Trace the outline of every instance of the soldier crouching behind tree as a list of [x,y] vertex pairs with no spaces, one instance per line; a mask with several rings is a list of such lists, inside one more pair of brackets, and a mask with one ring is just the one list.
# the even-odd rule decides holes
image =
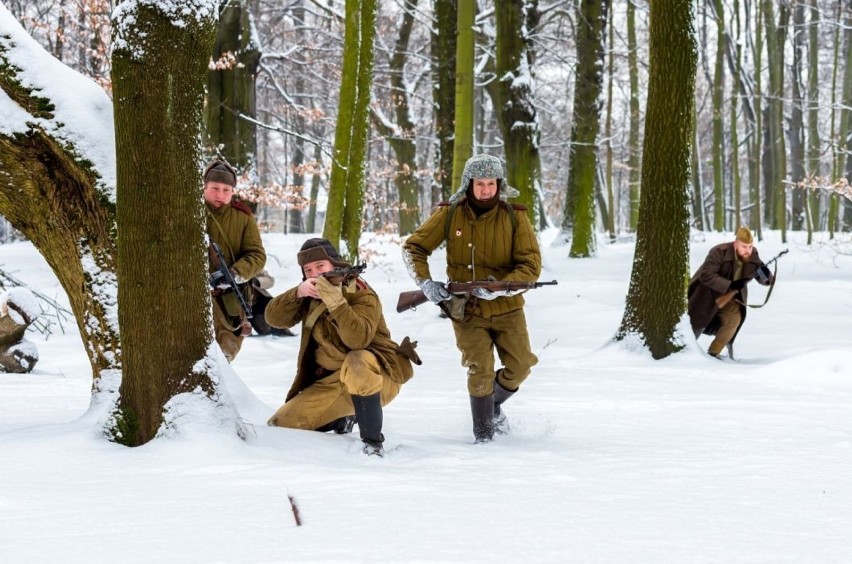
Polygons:
[[[228,163],[219,159],[213,159],[206,167],[203,174],[204,186],[203,193],[207,218],[207,231],[211,245],[215,243],[221,250],[226,262],[225,266],[230,270],[235,281],[245,293],[248,282],[262,270],[266,261],[266,255],[257,224],[251,210],[246,204],[233,199],[236,182],[236,173]],[[251,325],[247,322],[234,290],[226,287],[212,289],[215,338],[229,362],[233,361],[241,347],[244,337],[251,332]],[[210,272],[215,272],[218,265],[214,264],[215,254],[211,253]]]
[[[436,304],[453,303],[449,308],[451,315],[457,346],[462,354],[462,365],[468,368],[468,384],[475,442],[479,443],[492,441],[495,432],[502,434],[508,432],[508,423],[500,406],[513,395],[527,378],[538,360],[531,350],[524,310],[524,298],[515,291],[492,291],[477,287],[467,301],[450,295],[443,283],[432,279],[427,257],[446,240],[447,274],[451,282],[468,282],[490,278],[508,282],[536,282],[541,271],[541,255],[535,233],[523,206],[510,204],[505,200],[519,193],[506,183],[501,160],[489,155],[476,155],[465,163],[460,190],[447,202],[443,203],[406,241],[403,248],[404,259],[411,275],[429,300]],[[495,372],[494,349],[504,366]]]
[[[692,328],[697,339],[701,334],[713,335],[714,339],[709,346],[708,354],[718,359],[723,348],[728,347],[729,358],[733,358],[733,343],[745,320],[748,294],[747,283],[752,279],[767,287],[774,282],[774,276],[760,259],[757,249],[753,247],[753,236],[748,228],[741,227],[736,231],[735,241],[714,246],[709,252],[704,262],[692,277],[688,289],[688,312]],[[731,291],[736,292],[735,297],[720,308],[716,300]]]
[[[266,309],[266,320],[273,327],[287,328],[302,323],[301,341],[297,364],[297,374],[284,403],[268,421],[269,425],[289,428],[347,433],[357,421],[365,454],[383,456],[382,407],[398,396],[401,386],[413,376],[411,361],[420,363],[412,347],[398,345],[391,338],[377,294],[358,275],[334,276],[342,269],[352,268],[343,261],[332,244],[325,239],[313,238],[304,243],[296,258],[303,273],[303,283],[272,299]],[[407,337],[402,345],[409,345]]]

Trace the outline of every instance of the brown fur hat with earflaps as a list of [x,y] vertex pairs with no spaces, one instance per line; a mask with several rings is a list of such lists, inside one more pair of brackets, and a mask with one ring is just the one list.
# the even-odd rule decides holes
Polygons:
[[237,182],[237,177],[235,169],[223,159],[219,158],[215,158],[206,165],[204,170],[203,177],[204,184],[211,182],[218,182],[235,187]]
[[335,267],[344,268],[352,266],[343,260],[333,245],[327,239],[319,238],[312,238],[305,241],[297,255],[297,261],[300,267],[302,267],[304,276],[304,266],[309,263],[321,260],[329,260]]

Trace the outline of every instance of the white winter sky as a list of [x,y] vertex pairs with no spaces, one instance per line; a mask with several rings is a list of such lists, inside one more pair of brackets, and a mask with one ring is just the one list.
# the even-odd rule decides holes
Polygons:
[[[527,311],[533,348],[540,360],[529,380],[505,407],[514,432],[487,445],[473,445],[465,377],[449,324],[429,305],[401,315],[394,311],[397,293],[413,287],[401,261],[398,238],[365,234],[361,244],[370,254],[366,280],[379,292],[393,336],[417,339],[424,364],[385,412],[386,458],[363,457],[357,437],[270,428],[263,423],[282,401],[294,375],[298,338],[250,337],[223,380],[224,392],[237,404],[248,439],[188,408],[189,423],[179,432],[132,450],[100,437],[105,405],[91,401],[91,370],[74,322],[47,338],[34,331],[27,335],[42,357],[30,375],[0,374],[0,562],[183,562],[849,562],[852,558],[852,353],[848,344],[852,303],[852,241],[819,235],[812,246],[797,232],[785,244],[774,231],[757,245],[765,259],[788,247],[770,303],[750,314],[736,344],[737,361],[717,361],[706,356],[707,336],[662,362],[610,340],[622,317],[634,250],[633,243],[601,244],[595,259],[568,259],[566,247],[554,245],[555,231],[543,232],[544,280],[559,279],[559,286],[529,292]],[[54,100],[64,133],[103,171],[106,188],[114,188],[112,115],[108,100],[80,78],[40,59],[25,78]],[[68,304],[56,278],[31,243],[0,244],[0,267],[35,289]],[[263,235],[277,294],[301,281],[294,254],[307,236],[271,234]],[[689,258],[694,271],[712,245],[732,239],[732,234],[694,234]],[[24,118],[7,97],[0,92],[0,131],[21,130]],[[43,57],[15,31],[5,6],[0,5],[0,35],[11,35],[25,57]],[[296,500],[304,526],[296,527],[287,496]],[[443,253],[433,255],[432,272],[442,272]],[[766,290],[754,288],[751,299],[761,302]]]

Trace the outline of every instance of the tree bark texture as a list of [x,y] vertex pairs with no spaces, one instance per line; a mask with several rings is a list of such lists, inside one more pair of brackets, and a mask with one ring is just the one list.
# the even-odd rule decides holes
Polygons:
[[502,116],[499,121],[503,133],[507,181],[521,193],[515,201],[526,206],[529,217],[534,226],[539,225],[537,196],[540,192],[541,168],[539,145],[541,132],[533,92],[533,34],[539,19],[537,0],[526,0],[515,2],[495,2],[496,32],[496,61],[498,104],[497,110]]
[[0,89],[28,115],[26,130],[0,136],[0,213],[38,249],[56,276],[68,297],[93,374],[93,387],[97,388],[98,379],[104,370],[120,370],[122,361],[116,310],[115,217],[114,197],[91,162],[80,156],[73,143],[63,138],[63,125],[55,122],[54,103],[27,86],[23,74],[29,61],[13,60],[16,52],[8,36],[0,34]]
[[[346,180],[346,190],[342,234],[346,241],[350,261],[354,263],[358,260],[358,247],[363,221],[363,203],[366,184],[367,153],[370,130],[369,123],[369,108],[371,99],[373,58],[373,50],[377,13],[377,0],[347,0],[347,8],[360,11],[360,27],[358,51],[357,92],[353,117],[349,161],[349,170]],[[341,100],[346,95],[341,92]]]
[[238,174],[255,173],[257,156],[256,125],[250,121],[240,118],[240,114],[255,118],[256,114],[256,102],[255,83],[261,55],[259,46],[254,44],[250,11],[242,0],[228,0],[221,12],[212,57],[213,68],[207,71],[207,99],[205,105],[205,152],[211,155],[221,155],[236,168]]
[[655,359],[663,358],[681,349],[676,328],[686,308],[685,293],[688,268],[690,153],[694,128],[693,111],[697,49],[693,24],[693,3],[689,0],[656,0],[651,3],[649,90],[643,160],[641,202],[636,248],[625,312],[617,338],[622,339],[629,335],[639,335]]
[[629,226],[631,231],[635,231],[638,221],[641,172],[641,150],[640,141],[642,124],[639,97],[639,80],[635,12],[636,0],[628,0],[627,15],[628,59],[630,94],[629,106],[630,116],[630,124],[628,144],[628,160],[629,174],[628,178],[630,210],[629,215]]
[[458,0],[433,0],[433,8],[435,20],[431,42],[431,55],[433,63],[432,94],[435,117],[435,134],[437,141],[435,178],[440,187],[441,199],[447,200],[456,189],[452,184],[453,162],[456,66],[456,26],[458,15]]
[[408,235],[416,229],[420,221],[419,188],[417,173],[415,130],[416,125],[412,119],[411,113],[408,87],[405,72],[406,61],[408,57],[409,43],[414,22],[418,0],[405,0],[401,16],[399,32],[389,63],[391,102],[395,118],[394,126],[390,127],[380,120],[375,120],[376,128],[387,140],[394,153],[396,161],[396,170],[394,176],[394,184],[397,190],[399,201],[398,222],[400,235]]
[[475,23],[476,11],[476,3],[471,1],[463,1],[458,4],[457,21],[457,32],[455,86],[455,108],[454,145],[452,175],[452,192],[459,188],[464,167],[467,160],[473,155],[474,91],[474,70],[475,36],[473,27]]
[[713,210],[714,230],[720,232],[725,229],[725,221],[724,178],[725,162],[723,106],[724,102],[724,55],[726,47],[726,36],[722,0],[714,0],[714,8],[717,26],[717,44],[712,97],[713,111],[712,122],[713,130],[712,139],[714,212]]
[[215,385],[204,362],[213,343],[210,297],[207,282],[208,259],[205,240],[206,232],[198,166],[203,157],[200,145],[204,86],[207,76],[207,66],[216,31],[214,18],[184,17],[184,27],[176,26],[158,7],[138,4],[134,11],[135,22],[122,30],[123,38],[113,53],[114,108],[116,132],[117,175],[119,314],[125,363],[113,433],[117,441],[134,447],[154,438],[163,421],[164,407],[173,396],[199,389],[215,398]]
[[602,0],[581,0],[577,13],[577,55],[578,59],[575,84],[572,128],[569,155],[569,174],[563,216],[563,229],[572,231],[570,257],[589,257],[595,253],[595,210],[594,201],[597,170],[597,140],[600,128],[601,98],[603,79],[605,36],[607,17],[607,4]]

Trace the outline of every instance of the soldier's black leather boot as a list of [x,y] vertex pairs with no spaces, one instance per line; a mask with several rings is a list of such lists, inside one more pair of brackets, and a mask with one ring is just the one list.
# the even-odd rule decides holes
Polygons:
[[495,379],[494,386],[494,428],[496,433],[502,435],[508,434],[510,429],[508,419],[501,409],[501,405],[515,394],[517,390],[511,391],[505,388]]
[[493,440],[494,430],[494,416],[495,410],[494,395],[493,393],[483,397],[470,396],[472,418],[473,422],[473,431],[475,439],[475,443],[485,443]]
[[351,396],[355,411],[355,415],[359,428],[360,436],[364,444],[363,452],[368,455],[382,457],[384,454],[383,444],[384,438],[382,432],[383,415],[381,403],[380,393],[378,392],[369,396]]

